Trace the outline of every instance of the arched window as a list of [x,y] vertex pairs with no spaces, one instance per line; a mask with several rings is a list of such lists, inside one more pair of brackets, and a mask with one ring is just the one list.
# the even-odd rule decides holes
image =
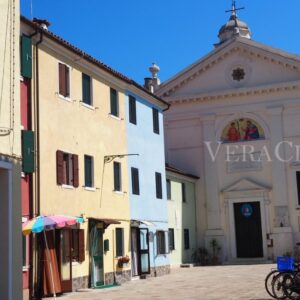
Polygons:
[[245,118],[241,118],[232,121],[228,124],[227,125],[223,130],[221,138],[221,141],[225,143],[230,143],[242,141],[251,141],[256,140],[265,139],[265,136],[263,128],[255,121],[253,119]]

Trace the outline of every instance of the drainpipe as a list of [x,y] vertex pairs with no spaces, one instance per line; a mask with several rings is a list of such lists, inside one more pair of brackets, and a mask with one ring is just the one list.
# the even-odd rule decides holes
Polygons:
[[[35,36],[39,33],[40,34],[39,39],[35,45],[35,81],[34,87],[35,89],[33,93],[30,93],[35,95],[35,99],[32,110],[34,114],[33,119],[35,125],[34,127],[35,131],[36,143],[35,149],[36,159],[36,165],[35,188],[35,202],[32,206],[31,213],[31,217],[35,217],[40,215],[40,154],[39,156],[40,151],[39,122],[39,50],[39,46],[43,40],[43,31],[40,29],[36,29],[34,33],[30,35],[31,38]],[[36,250],[33,256],[33,251],[30,251],[31,268],[30,271],[31,297],[33,300],[37,296],[38,292],[36,288],[33,287],[37,284],[38,280],[39,269],[38,258],[39,256]],[[37,245],[37,241],[35,237],[35,249],[38,249]],[[33,239],[31,236],[31,244],[33,247]],[[35,269],[33,267],[35,261]]]

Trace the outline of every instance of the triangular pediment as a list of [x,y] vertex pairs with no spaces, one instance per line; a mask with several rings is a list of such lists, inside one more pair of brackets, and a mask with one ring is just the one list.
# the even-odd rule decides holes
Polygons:
[[214,50],[204,57],[188,67],[161,85],[157,92],[159,96],[167,98],[192,98],[193,95],[219,93],[227,90],[253,88],[274,85],[280,85],[300,81],[300,56],[291,54],[244,38],[235,38]]
[[269,191],[272,189],[271,188],[263,184],[259,183],[247,178],[243,178],[232,184],[228,186],[222,190],[223,193],[242,192],[250,192],[265,191]]

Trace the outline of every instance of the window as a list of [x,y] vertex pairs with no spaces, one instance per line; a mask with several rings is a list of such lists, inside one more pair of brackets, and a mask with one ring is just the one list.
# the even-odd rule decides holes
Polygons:
[[94,181],[93,174],[94,176],[93,163],[93,158],[92,156],[84,155],[84,159],[85,177],[85,187],[93,187],[94,185]]
[[27,237],[22,234],[22,264],[23,268],[26,268],[28,266],[27,261]]
[[166,247],[165,232],[163,231],[158,231],[156,232],[157,240],[157,252],[158,256],[160,254],[166,254]]
[[132,194],[138,195],[140,194],[139,187],[139,170],[136,168],[132,167],[131,169],[131,173],[132,189]]
[[123,228],[116,228],[116,255],[117,257],[125,255],[124,254],[124,232]]
[[189,229],[184,229],[184,248],[185,250],[190,249],[189,233]]
[[159,134],[159,113],[157,109],[153,108],[152,107],[153,117],[153,132],[157,134]]
[[186,202],[186,187],[185,183],[183,183],[181,184],[182,188],[182,202]]
[[62,258],[63,260],[68,259],[70,259],[69,255],[70,253],[70,247],[71,249],[71,261],[74,262],[83,262],[85,259],[85,246],[84,233],[84,229],[75,229],[65,228],[60,231],[60,239],[63,247],[62,250]]
[[91,77],[89,75],[82,73],[82,99],[83,103],[87,104],[88,105],[92,105],[92,95],[91,90],[92,92],[91,83]]
[[297,185],[298,199],[298,205],[300,205],[300,171],[296,171],[296,177]]
[[136,125],[137,124],[136,107],[136,100],[133,96],[129,96],[129,122]]
[[157,172],[155,173],[156,189],[156,198],[161,199],[162,199],[162,183],[161,174]]
[[171,200],[171,195],[172,197],[171,192],[171,182],[168,178],[166,181],[167,195],[167,199],[170,200]]
[[110,114],[118,117],[119,115],[119,108],[118,97],[118,93],[115,89],[111,88],[110,91],[110,98],[111,110]]
[[113,166],[114,170],[114,191],[121,191],[121,164],[118,162],[114,162]]
[[174,230],[173,228],[169,228],[168,234],[169,232],[169,249],[171,250],[175,250],[175,245],[174,234]]
[[56,153],[57,169],[57,184],[60,185],[67,185],[77,187],[79,186],[79,182],[78,161],[78,155],[67,153],[59,150],[58,149]]
[[59,64],[59,94],[64,97],[69,97],[70,95],[70,69],[67,65],[60,63]]

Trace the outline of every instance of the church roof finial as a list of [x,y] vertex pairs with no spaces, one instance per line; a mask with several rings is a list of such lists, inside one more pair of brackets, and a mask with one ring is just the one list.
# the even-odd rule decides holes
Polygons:
[[229,40],[237,36],[242,37],[249,39],[251,39],[251,32],[249,28],[246,23],[238,19],[237,12],[237,11],[245,9],[244,7],[237,8],[236,4],[236,0],[232,0],[232,7],[231,9],[226,11],[226,13],[230,12],[231,14],[229,21],[224,25],[220,28],[219,35],[218,35],[221,43],[214,45],[217,46],[228,40]]

